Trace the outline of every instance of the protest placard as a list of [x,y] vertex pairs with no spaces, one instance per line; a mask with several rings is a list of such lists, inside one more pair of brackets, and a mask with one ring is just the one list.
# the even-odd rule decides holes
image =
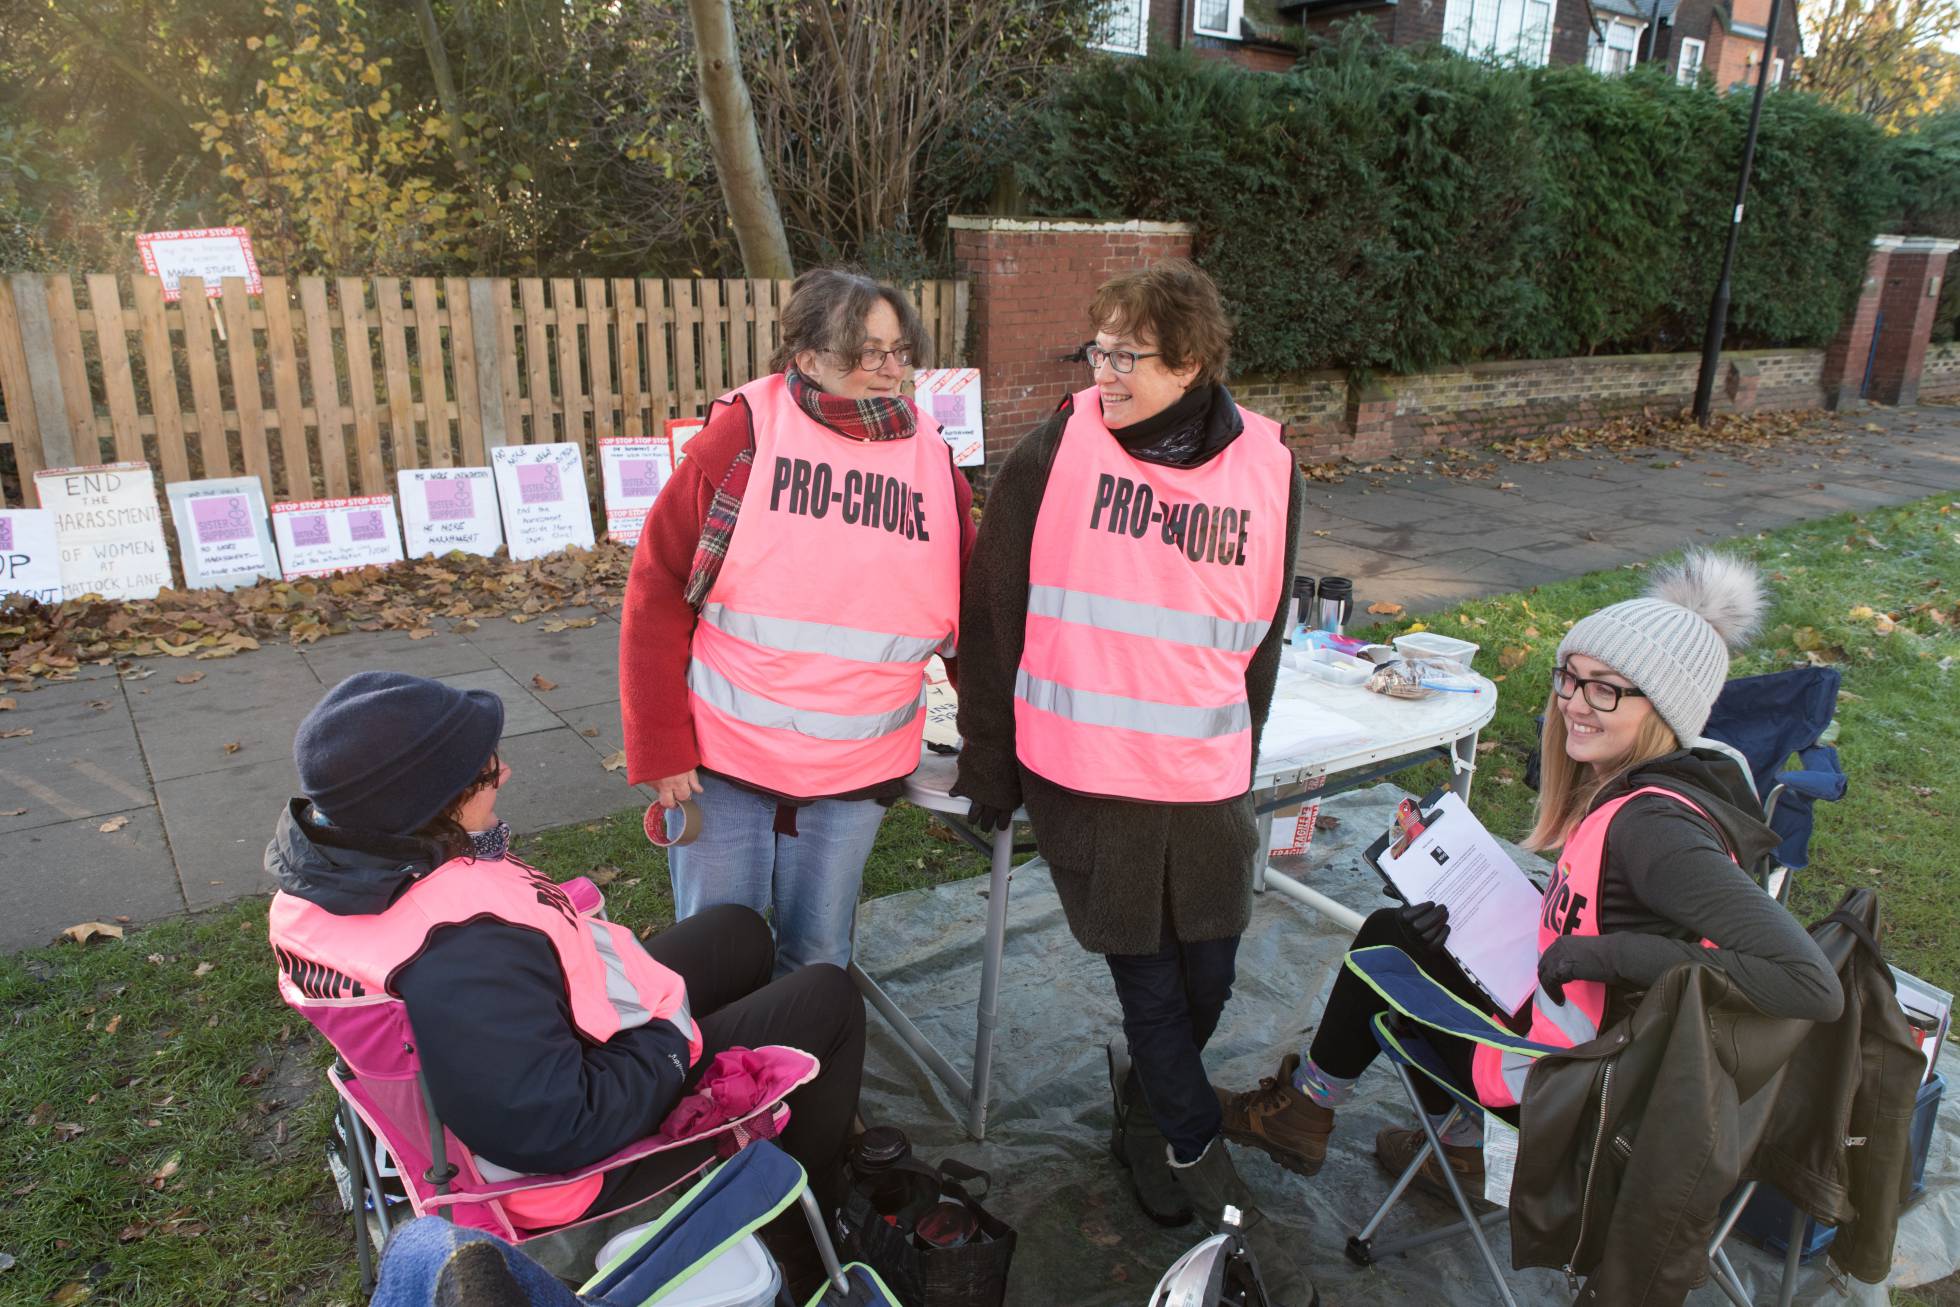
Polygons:
[[165,488],[175,526],[186,585],[192,588],[214,587],[227,590],[254,583],[260,577],[279,578],[280,570],[268,523],[261,482],[251,476],[168,483]]
[[42,508],[54,511],[64,597],[71,599],[94,593],[108,599],[149,599],[173,581],[151,469],[145,462],[121,462],[112,464],[43,470],[34,476]]
[[201,277],[207,298],[219,297],[224,277],[243,277],[250,295],[262,294],[262,281],[252,250],[250,234],[243,226],[139,233],[136,238],[138,250],[145,272],[163,279],[165,301],[174,302],[180,299],[180,280],[185,277]]
[[63,592],[54,513],[43,509],[0,510],[0,608],[8,595],[22,595],[49,604],[61,602]]
[[540,557],[572,545],[590,549],[595,540],[580,447],[572,443],[498,446],[491,451],[509,556],[519,561]]
[[942,436],[953,450],[955,465],[963,467],[984,465],[984,447],[979,370],[974,368],[915,369],[915,400],[921,410],[940,424]]
[[326,575],[370,565],[383,565],[404,560],[392,495],[276,503],[272,507],[274,533],[285,579]]
[[608,539],[630,545],[636,545],[647,513],[668,478],[673,462],[666,439],[603,438],[599,443],[602,487],[606,511]]
[[676,468],[683,458],[686,445],[705,428],[706,419],[697,417],[667,419],[665,426],[666,437],[669,447],[671,464]]
[[504,542],[492,469],[488,467],[434,469],[403,469],[398,472],[401,511],[407,555],[412,558],[458,551],[487,557]]

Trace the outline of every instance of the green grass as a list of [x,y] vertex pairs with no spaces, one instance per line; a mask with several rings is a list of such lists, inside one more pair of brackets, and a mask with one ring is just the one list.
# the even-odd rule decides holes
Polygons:
[[[1897,508],[1837,517],[1733,541],[1723,547],[1755,558],[1768,581],[1773,601],[1759,638],[1733,669],[1737,675],[1780,670],[1818,657],[1843,672],[1838,748],[1851,785],[1845,801],[1817,805],[1811,864],[1796,877],[1792,908],[1805,922],[1827,913],[1850,886],[1873,886],[1885,907],[1887,951],[1895,963],[1949,990],[1960,989],[1960,898],[1951,891],[1951,828],[1960,817],[1960,502],[1941,496]],[[1522,782],[1558,641],[1572,622],[1603,605],[1639,594],[1647,582],[1646,568],[1627,568],[1466,604],[1426,620],[1429,629],[1479,642],[1478,669],[1502,680],[1498,713],[1481,738],[1486,747],[1472,789],[1472,807],[1496,833],[1518,839],[1529,827],[1534,795]],[[1442,764],[1398,778],[1409,789],[1442,782]],[[1374,627],[1367,634],[1381,640],[1411,628],[1404,623]],[[1896,629],[1881,636],[1876,618],[1887,613],[1899,619]],[[1944,626],[1924,609],[1930,605],[1948,620]]]
[[[355,1284],[349,1237],[321,1160],[329,1104],[321,1074],[328,1055],[311,1030],[278,1002],[265,943],[266,904],[253,900],[219,912],[132,930],[124,941],[31,950],[0,961],[0,1265],[0,1304],[85,1301],[148,1305],[247,1302],[352,1303]],[[1960,813],[1960,637],[1909,607],[1931,603],[1960,622],[1960,510],[1936,500],[1855,518],[1846,516],[1737,542],[1771,573],[1777,599],[1764,638],[1739,671],[1772,670],[1802,657],[1799,645],[1844,667],[1841,749],[1854,787],[1846,802],[1820,807],[1813,865],[1798,882],[1799,915],[1824,912],[1848,884],[1876,884],[1886,895],[1895,960],[1951,989],[1960,978],[1960,909],[1946,882],[1947,829]],[[1554,648],[1568,621],[1641,589],[1644,575],[1627,569],[1467,605],[1428,620],[1430,628],[1480,641],[1480,665],[1506,678],[1472,798],[1489,824],[1514,837],[1526,826],[1532,797],[1520,781]],[[672,916],[664,857],[645,842],[634,811],[529,838],[520,851],[558,876],[599,872],[615,919],[653,929]],[[981,873],[985,864],[924,813],[902,805],[887,818],[865,876],[867,898]],[[1880,637],[1859,606],[1901,615],[1900,629]],[[1505,649],[1521,650],[1516,667],[1500,669]],[[1900,1302],[1941,1302],[1924,1290]],[[1437,776],[1403,776],[1412,788]]]

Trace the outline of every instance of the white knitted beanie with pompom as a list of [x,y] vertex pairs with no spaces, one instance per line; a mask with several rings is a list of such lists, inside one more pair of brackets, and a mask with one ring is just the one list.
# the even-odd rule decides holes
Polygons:
[[1562,665],[1570,654],[1585,654],[1599,660],[1644,692],[1683,746],[1691,745],[1701,734],[1729,672],[1731,654],[1753,634],[1765,603],[1760,577],[1750,562],[1712,551],[1691,549],[1680,562],[1657,571],[1646,595],[1606,607],[1576,622],[1561,642],[1556,657]]

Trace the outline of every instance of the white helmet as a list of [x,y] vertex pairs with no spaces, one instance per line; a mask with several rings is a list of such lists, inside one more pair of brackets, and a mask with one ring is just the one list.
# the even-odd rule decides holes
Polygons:
[[1193,1246],[1177,1259],[1158,1283],[1149,1301],[1149,1307],[1218,1307],[1225,1299],[1229,1270],[1238,1269],[1237,1279],[1258,1285],[1257,1298],[1247,1300],[1264,1305],[1265,1295],[1239,1231],[1240,1213],[1228,1206],[1224,1213],[1224,1229]]

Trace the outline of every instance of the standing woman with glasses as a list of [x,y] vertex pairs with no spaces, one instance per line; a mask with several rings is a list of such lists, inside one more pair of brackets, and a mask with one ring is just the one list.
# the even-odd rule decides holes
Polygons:
[[934,652],[953,664],[962,568],[973,538],[971,492],[935,422],[900,391],[927,340],[916,312],[899,290],[853,272],[822,268],[797,277],[781,319],[782,340],[767,375],[719,398],[650,512],[633,561],[622,617],[620,680],[628,780],[655,787],[671,839],[694,838],[668,849],[677,920],[727,902],[770,915],[776,933],[778,974],[814,963],[848,964],[862,871],[883,816],[918,763],[925,716],[924,668]]
[[1128,1040],[1109,1057],[1116,1126],[1112,1147],[1145,1214],[1165,1225],[1217,1220],[1226,1203],[1239,1207],[1275,1304],[1308,1307],[1315,1293],[1290,1244],[1259,1212],[1219,1136],[1221,1114],[1201,1058],[1231,993],[1259,845],[1250,794],[1259,734],[1274,692],[1304,486],[1276,423],[1238,406],[1222,383],[1232,331],[1215,284],[1182,259],[1118,277],[1099,288],[1089,308],[1091,381],[1010,453],[994,481],[963,605],[959,775],[953,791],[971,799],[973,821],[996,827],[1024,803],[1073,935],[1108,963]]
[[[1684,561],[1659,573],[1645,596],[1609,606],[1576,622],[1560,644],[1541,734],[1541,785],[1527,849],[1558,852],[1540,915],[1539,991],[1510,1024],[1536,1041],[1569,1047],[1590,1039],[1625,1013],[1628,997],[1685,961],[1718,968],[1767,1016],[1824,1021],[1836,1019],[1843,998],[1835,975],[1806,931],[1751,876],[1778,844],[1745,777],[1725,754],[1694,748],[1730,669],[1730,654],[1754,629],[1763,602],[1757,574],[1748,562],[1692,550]],[[1310,1176],[1323,1164],[1336,1113],[1378,1051],[1370,1024],[1384,1004],[1357,975],[1340,970],[1306,1058],[1290,1053],[1257,1089],[1231,1096],[1222,1091],[1228,1137],[1264,1149],[1285,1167]],[[1445,952],[1450,923],[1439,904],[1380,909],[1367,919],[1351,947],[1397,945],[1436,980],[1479,1008],[1489,1004]],[[1530,1061],[1432,1031],[1425,1034],[1465,1089],[1513,1121]],[[1461,1179],[1482,1185],[1481,1126],[1473,1120],[1443,1137],[1448,1163]],[[1392,1175],[1404,1170],[1425,1141],[1421,1130],[1389,1128],[1377,1134],[1375,1156]],[[1439,1125],[1450,1104],[1440,1089],[1417,1076],[1426,1107]],[[1418,1175],[1426,1187],[1448,1196],[1433,1154]]]

